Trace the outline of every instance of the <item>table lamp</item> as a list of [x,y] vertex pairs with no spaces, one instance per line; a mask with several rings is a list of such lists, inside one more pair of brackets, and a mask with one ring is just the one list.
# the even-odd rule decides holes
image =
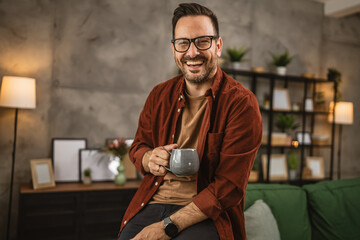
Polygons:
[[[335,124],[339,125],[339,130],[338,151],[338,179],[340,179],[341,175],[341,149],[342,129],[342,125],[348,125],[353,124],[353,103],[351,102],[337,102],[335,105]],[[328,119],[331,124],[333,121],[333,116],[334,102],[330,102],[330,113]]]
[[20,77],[10,76],[3,76],[0,93],[0,106],[4,107],[15,108],[14,138],[13,145],[12,159],[11,176],[10,184],[9,203],[8,211],[7,234],[7,239],[9,239],[10,233],[10,225],[11,215],[12,199],[13,187],[14,175],[15,157],[16,147],[17,125],[18,113],[18,109],[34,109],[36,106],[36,84],[35,79],[31,78]]

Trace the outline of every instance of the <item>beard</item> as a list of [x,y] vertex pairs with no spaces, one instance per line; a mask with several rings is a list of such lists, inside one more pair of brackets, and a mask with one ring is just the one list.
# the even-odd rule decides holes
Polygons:
[[[196,84],[200,84],[206,82],[210,80],[209,78],[210,74],[214,72],[216,68],[216,59],[212,58],[213,59],[209,59],[204,56],[200,55],[197,56],[193,58],[192,58],[188,56],[183,56],[180,60],[176,58],[176,63],[178,67],[183,74],[185,78],[188,82]],[[202,60],[203,61],[204,69],[203,73],[199,75],[195,75],[201,70],[192,71],[186,68],[186,61],[188,61],[189,60],[194,61],[198,60]]]

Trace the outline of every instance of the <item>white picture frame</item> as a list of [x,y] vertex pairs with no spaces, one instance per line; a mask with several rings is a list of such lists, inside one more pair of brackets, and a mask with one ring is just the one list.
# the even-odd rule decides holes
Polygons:
[[115,174],[109,169],[110,157],[107,153],[101,152],[101,149],[97,149],[93,148],[95,149],[80,149],[79,152],[79,161],[80,167],[79,165],[80,173],[79,171],[80,180],[83,180],[84,174],[84,170],[87,169],[91,169],[91,177],[92,181],[113,181],[115,176]]
[[52,162],[50,158],[46,159],[34,159],[30,160],[31,173],[33,186],[34,189],[47,188],[56,187],[53,172]]
[[325,178],[324,161],[323,157],[307,156],[306,159],[306,165],[311,171],[311,179],[323,179]]
[[290,99],[288,89],[284,88],[274,88],[273,95],[273,110],[282,111],[289,111],[291,110]]
[[[269,179],[271,181],[284,181],[288,180],[288,169],[287,165],[286,156],[285,154],[271,154],[270,160]],[[267,154],[263,154],[262,157],[262,161],[263,175],[264,179],[267,179],[267,167],[268,159]]]
[[63,138],[54,138],[52,141],[53,157],[52,155],[54,170],[54,177],[56,182],[78,182],[80,178],[79,171],[79,150],[87,148],[87,140],[84,138],[73,138],[69,139]]

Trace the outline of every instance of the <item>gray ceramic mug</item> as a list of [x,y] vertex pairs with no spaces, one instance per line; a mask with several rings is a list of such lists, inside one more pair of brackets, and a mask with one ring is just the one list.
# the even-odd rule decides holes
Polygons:
[[189,149],[174,149],[170,152],[168,153],[170,154],[169,167],[165,167],[167,170],[175,174],[175,175],[180,177],[189,176],[196,174],[199,169],[199,157],[196,149],[192,149],[188,148]]

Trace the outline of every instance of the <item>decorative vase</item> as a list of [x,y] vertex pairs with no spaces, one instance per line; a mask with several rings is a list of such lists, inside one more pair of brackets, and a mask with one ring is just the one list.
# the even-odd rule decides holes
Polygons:
[[235,70],[241,70],[241,62],[232,62],[232,68]]
[[118,167],[117,168],[118,173],[115,177],[114,181],[116,185],[124,185],[126,181],[126,177],[124,172],[125,168],[122,161],[120,159],[120,163]]
[[296,169],[290,169],[289,172],[289,179],[291,180],[295,180],[296,179],[296,175],[297,173]]
[[280,67],[276,67],[276,71],[278,75],[286,75],[287,68],[284,66],[278,66]]
[[90,176],[84,176],[83,179],[83,184],[91,184],[92,182],[92,180]]

